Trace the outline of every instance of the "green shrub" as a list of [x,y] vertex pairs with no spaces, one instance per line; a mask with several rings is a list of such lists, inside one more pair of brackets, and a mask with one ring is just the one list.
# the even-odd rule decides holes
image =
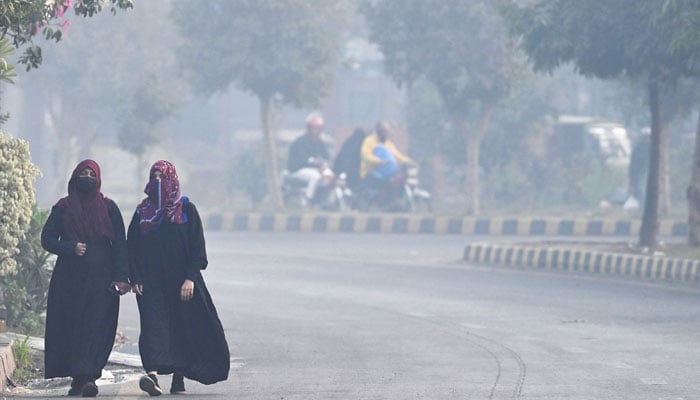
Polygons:
[[32,363],[31,347],[29,343],[29,336],[26,336],[24,340],[14,342],[12,347],[16,366],[13,376],[16,382],[23,382],[29,377]]
[[42,248],[40,237],[42,228],[48,216],[48,211],[40,211],[35,206],[32,218],[24,240],[20,242],[19,253],[16,257],[17,263],[16,273],[0,278],[3,289],[5,305],[7,309],[7,326],[12,330],[20,333],[43,336],[44,330],[44,315],[47,303],[47,294],[51,270],[50,263],[52,256]]
[[32,215],[32,206],[34,202],[34,189],[33,184],[39,170],[31,163],[28,142],[14,138],[0,131],[0,276],[11,274],[16,270],[17,264],[15,257],[19,251],[19,245],[23,238]]
[[249,196],[253,204],[259,203],[265,196],[267,192],[266,166],[264,156],[263,158],[264,150],[261,142],[242,146],[229,163],[227,174],[227,188],[232,191],[243,193]]

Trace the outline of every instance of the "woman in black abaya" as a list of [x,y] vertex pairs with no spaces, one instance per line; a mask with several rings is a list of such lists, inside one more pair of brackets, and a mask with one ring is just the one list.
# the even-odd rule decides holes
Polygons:
[[161,159],[152,166],[145,192],[148,196],[138,206],[128,229],[128,243],[132,285],[137,297],[141,323],[139,348],[143,366],[147,374],[139,382],[141,389],[153,396],[162,394],[156,374],[173,374],[170,393],[184,392],[184,377],[206,384],[212,384],[227,379],[230,365],[229,351],[222,326],[200,271],[206,268],[208,264],[201,220],[194,204],[180,194],[179,181],[174,165]]
[[119,295],[129,292],[127,253],[123,220],[117,205],[101,193],[101,175],[99,166],[95,161],[85,160],[78,164],[73,172],[68,185],[68,196],[61,199],[52,209],[41,233],[42,246],[48,251],[58,255],[49,285],[45,337],[45,378],[69,376],[73,378],[69,395],[74,396],[93,397],[99,393],[94,381],[99,378],[114,344],[119,308]]

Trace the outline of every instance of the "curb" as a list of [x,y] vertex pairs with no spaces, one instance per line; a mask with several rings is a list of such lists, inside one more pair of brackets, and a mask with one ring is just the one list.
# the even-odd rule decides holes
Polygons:
[[8,334],[0,334],[0,394],[5,393],[7,386],[8,378],[12,376],[16,367],[15,360],[12,348],[13,339]]
[[490,244],[485,243],[466,244],[463,255],[463,261],[500,266],[549,270],[569,271],[596,274],[626,276],[665,281],[698,282],[700,277],[700,260],[645,255],[623,254],[612,252],[590,250],[528,246]]
[[[110,363],[133,367],[141,367],[141,360],[140,356],[116,351],[112,351],[109,356],[108,362]],[[44,351],[44,338],[30,336],[28,342],[28,343],[33,350]],[[7,332],[4,336],[16,340],[24,340],[26,335]],[[3,345],[0,341],[0,347]]]
[[[395,215],[369,214],[302,213],[296,214],[276,213],[235,213],[233,214],[210,214],[204,217],[206,228],[210,230],[249,232],[350,233],[442,234],[469,235],[542,236],[612,236],[625,237],[637,235],[641,226],[641,221],[629,219],[568,219],[546,218],[484,218],[462,217],[442,217],[399,214]],[[661,220],[659,234],[665,237],[683,237],[687,235],[688,227],[686,221]]]

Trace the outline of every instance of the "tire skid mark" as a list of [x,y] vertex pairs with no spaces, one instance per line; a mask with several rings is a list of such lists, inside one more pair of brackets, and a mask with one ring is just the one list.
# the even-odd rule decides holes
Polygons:
[[521,399],[527,371],[527,366],[523,359],[516,351],[494,339],[481,335],[475,333],[458,324],[448,323],[438,321],[428,318],[420,317],[396,311],[380,309],[375,307],[368,307],[370,308],[404,318],[409,319],[443,329],[451,335],[465,339],[471,344],[489,354],[494,361],[496,368],[496,375],[488,397],[489,400],[495,399],[496,391],[500,384],[504,375],[504,366],[503,368],[504,355],[498,353],[505,353],[505,357],[512,359],[518,367],[518,372],[515,384],[512,391],[511,399],[516,400]]

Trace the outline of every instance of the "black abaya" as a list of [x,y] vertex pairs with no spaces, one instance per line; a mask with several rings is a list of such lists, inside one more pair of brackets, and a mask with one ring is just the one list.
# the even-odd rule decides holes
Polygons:
[[76,241],[66,237],[63,222],[64,209],[54,206],[42,231],[42,247],[58,256],[51,278],[48,295],[45,340],[45,377],[83,377],[90,380],[99,378],[114,344],[119,308],[119,295],[111,289],[111,282],[128,282],[128,265],[124,226],[120,211],[114,201],[108,201],[107,206],[115,237],[113,241],[105,238],[87,241],[87,252],[82,256],[76,256],[75,251]]
[[[148,372],[154,371],[165,374],[176,372],[204,384],[210,384],[227,379],[230,365],[230,355],[222,326],[200,271],[207,267],[207,260],[201,220],[194,205],[186,200],[182,208],[187,221],[181,224],[163,222],[150,232],[143,234],[139,226],[139,214],[135,213],[128,230],[128,243],[132,282],[143,284],[143,294],[137,297],[141,323],[141,332],[139,340],[139,348],[144,369]],[[194,297],[188,301],[182,301],[180,295],[182,285],[186,279],[194,281]]]

